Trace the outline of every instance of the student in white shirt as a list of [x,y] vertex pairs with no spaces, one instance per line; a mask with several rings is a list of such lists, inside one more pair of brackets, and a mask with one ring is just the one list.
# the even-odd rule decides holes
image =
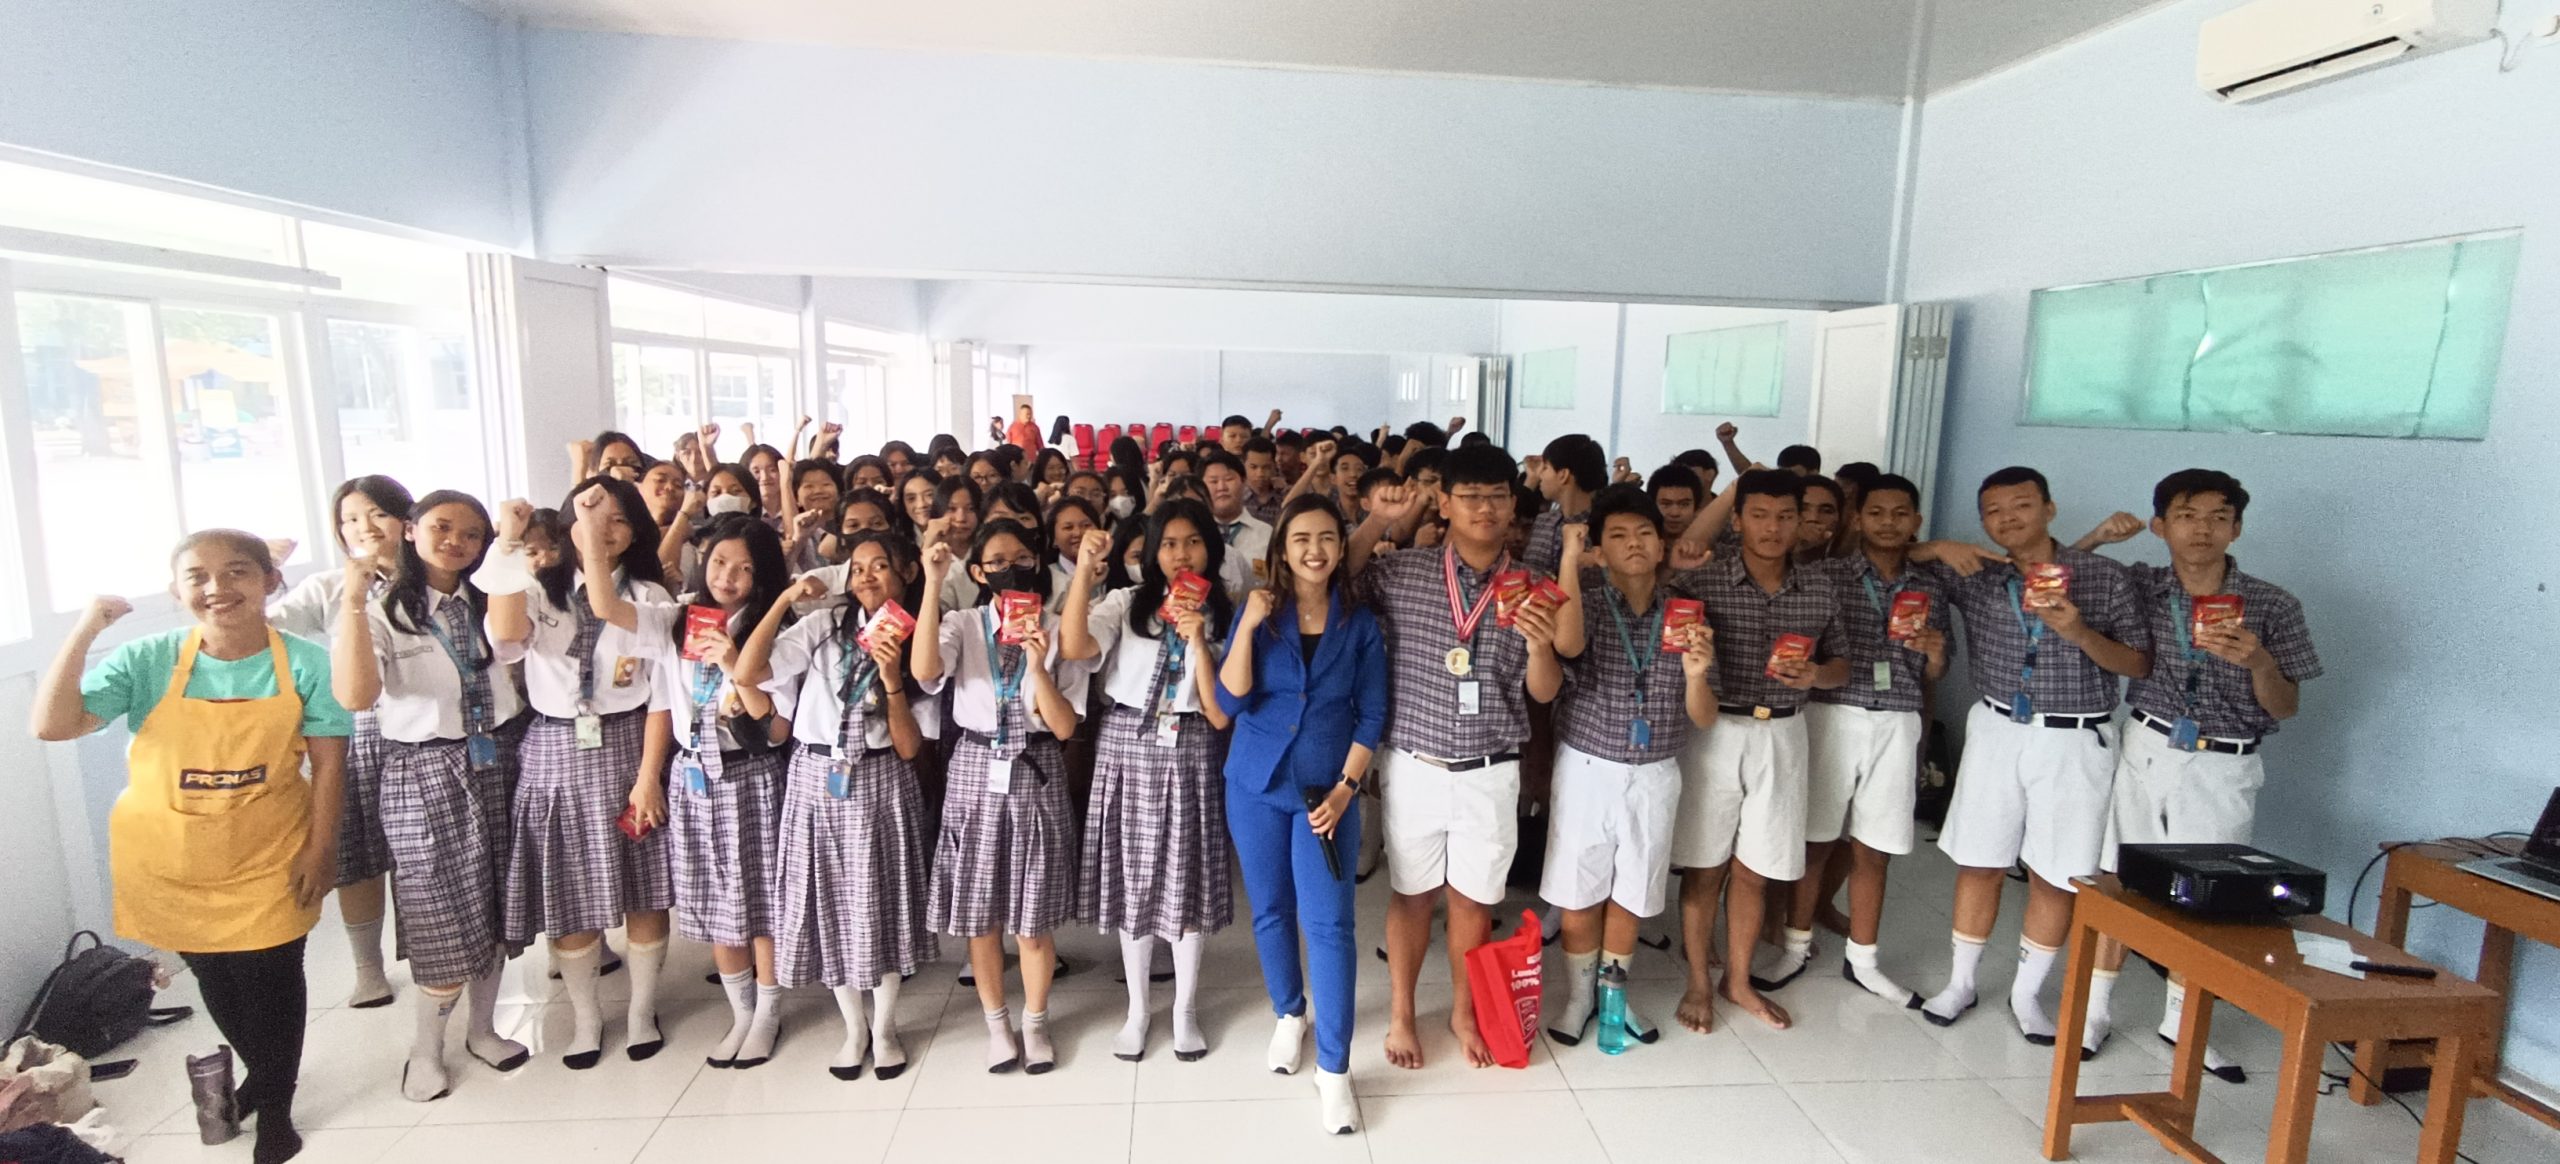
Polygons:
[[1241,602],[1245,594],[1260,585],[1273,533],[1271,525],[1248,510],[1247,479],[1243,463],[1224,451],[1212,450],[1204,456],[1200,473],[1214,525],[1214,531],[1226,548],[1222,572],[1211,576],[1222,583],[1232,602]]
[[512,820],[511,855],[505,885],[507,937],[522,944],[547,933],[576,1020],[563,1060],[572,1069],[592,1068],[600,1057],[602,1025],[595,987],[602,930],[626,923],[631,980],[626,1053],[633,1060],[648,1059],[664,1047],[656,1023],[656,995],[674,892],[665,844],[654,830],[666,820],[660,778],[672,740],[646,735],[645,712],[667,708],[654,698],[653,670],[674,658],[673,633],[681,614],[660,578],[656,531],[635,486],[603,476],[579,483],[568,502],[574,557],[536,575],[520,541],[532,510],[522,501],[509,501],[500,515],[500,542],[472,580],[490,596],[488,630],[501,662],[523,662],[528,701],[538,715],[526,734]]
[[332,643],[332,690],[347,708],[370,710],[383,739],[379,804],[398,905],[399,947],[419,988],[418,1024],[400,1086],[411,1101],[431,1101],[449,1093],[444,1035],[466,985],[470,986],[467,1053],[499,1072],[525,1063],[528,1050],[496,1033],[494,1014],[504,961],[520,950],[502,935],[500,885],[508,853],[510,798],[525,723],[515,681],[483,632],[487,600],[466,578],[482,563],[492,524],[480,502],[456,491],[430,493],[410,510],[406,538],[381,550],[397,556],[393,583],[373,601],[364,582],[378,574],[376,558],[351,556],[345,571],[339,630]]

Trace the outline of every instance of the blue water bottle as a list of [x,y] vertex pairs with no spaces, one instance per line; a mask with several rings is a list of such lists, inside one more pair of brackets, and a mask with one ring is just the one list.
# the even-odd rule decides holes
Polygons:
[[1600,969],[1598,976],[1599,1002],[1597,1024],[1598,1047],[1603,1054],[1616,1055],[1623,1053],[1630,1043],[1626,1025],[1626,973],[1623,965],[1609,964]]

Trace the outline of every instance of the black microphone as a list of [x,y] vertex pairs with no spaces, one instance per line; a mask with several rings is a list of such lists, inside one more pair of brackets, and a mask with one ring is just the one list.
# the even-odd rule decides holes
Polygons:
[[[1344,877],[1334,836],[1327,834],[1318,837],[1328,870],[1334,880],[1340,880]],[[1306,786],[1302,791],[1304,801],[1310,812],[1325,802],[1331,790]]]

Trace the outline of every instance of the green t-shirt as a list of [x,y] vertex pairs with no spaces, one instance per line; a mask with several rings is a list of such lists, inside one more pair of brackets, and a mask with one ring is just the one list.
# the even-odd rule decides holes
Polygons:
[[[84,709],[108,722],[123,717],[135,732],[164,696],[187,637],[194,628],[183,628],[124,643],[82,676]],[[303,705],[302,730],[305,737],[344,737],[353,734],[352,716],[333,696],[328,649],[307,639],[284,632],[287,663]],[[221,661],[200,650],[185,695],[195,699],[224,700],[268,698],[277,694],[271,655],[264,650],[241,660]]]

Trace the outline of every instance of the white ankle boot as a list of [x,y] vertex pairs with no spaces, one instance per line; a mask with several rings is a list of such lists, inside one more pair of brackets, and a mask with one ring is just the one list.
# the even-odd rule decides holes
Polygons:
[[1347,1072],[1330,1072],[1319,1067],[1314,1076],[1315,1089],[1318,1095],[1322,1128],[1329,1134],[1342,1135],[1357,1131],[1357,1116],[1350,1076]]

